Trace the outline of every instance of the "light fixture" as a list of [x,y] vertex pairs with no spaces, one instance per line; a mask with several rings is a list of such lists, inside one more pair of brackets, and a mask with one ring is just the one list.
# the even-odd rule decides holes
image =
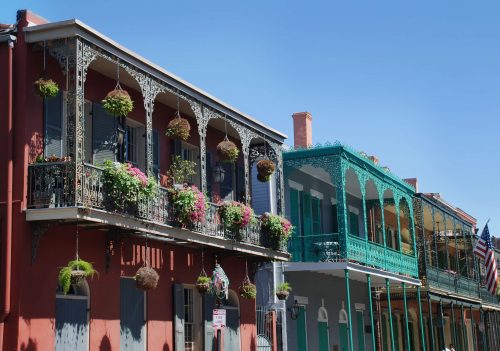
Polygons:
[[218,183],[222,183],[224,180],[225,172],[222,166],[217,162],[215,167],[213,171],[213,176],[214,182]]
[[126,122],[125,117],[119,117],[119,122],[117,128],[117,133],[118,155],[118,161],[123,162],[125,161],[126,157],[125,152],[126,148],[125,146],[126,132],[125,127],[126,129]]
[[291,308],[290,306],[288,309],[290,311],[290,315],[292,320],[296,320],[299,316],[300,310],[300,306],[297,301],[296,299],[294,303]]

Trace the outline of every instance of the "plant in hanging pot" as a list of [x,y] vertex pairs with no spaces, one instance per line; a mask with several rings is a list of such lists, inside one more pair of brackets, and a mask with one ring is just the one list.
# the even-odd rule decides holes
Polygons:
[[156,288],[159,280],[159,276],[157,272],[151,267],[146,265],[138,269],[135,275],[134,280],[135,278],[137,288],[143,290],[150,290]]
[[167,173],[170,182],[174,188],[182,188],[183,184],[188,183],[192,176],[196,174],[196,162],[185,160],[179,155],[172,156],[172,162]]
[[197,290],[202,294],[203,294],[209,291],[210,287],[211,278],[205,275],[201,274],[200,275],[197,279],[196,286]]
[[177,139],[185,141],[190,137],[190,131],[191,127],[189,121],[186,119],[181,117],[179,112],[177,112],[175,117],[169,123],[165,134],[170,138]]
[[103,180],[106,198],[105,200],[107,207],[116,210],[134,212],[137,205],[138,201],[150,200],[155,196],[157,187],[154,178],[148,177],[139,169],[128,163],[122,163],[106,160],[104,163]]
[[116,88],[107,94],[104,100],[102,100],[103,106],[107,113],[113,116],[126,116],[132,111],[133,107],[133,102],[128,92],[122,89],[118,83]]
[[77,259],[71,261],[64,267],[59,271],[58,279],[60,287],[64,294],[67,294],[72,284],[77,284],[89,277],[93,277],[97,272],[93,267],[93,265],[89,262],[82,260],[77,257]]
[[239,154],[239,150],[234,142],[230,141],[226,136],[224,140],[220,142],[217,146],[217,152],[221,161],[224,162],[232,163],[236,162],[237,159]]
[[290,222],[285,218],[281,216],[272,214],[266,212],[260,216],[261,228],[263,232],[266,236],[268,242],[274,250],[285,250],[285,246],[287,243],[289,237],[293,231],[293,227]]
[[242,203],[235,201],[224,201],[219,205],[218,212],[222,222],[223,222],[224,226],[235,234],[237,239],[241,241],[241,231],[251,224],[255,223],[256,219],[252,208]]
[[247,275],[243,281],[239,288],[239,292],[240,296],[246,299],[255,299],[257,294],[257,290],[255,285],[252,283]]
[[173,188],[169,189],[170,197],[174,210],[177,219],[183,226],[187,226],[199,223],[205,223],[206,211],[208,208],[208,203],[205,196],[195,185],[189,187],[183,187],[179,189],[175,189]]
[[276,288],[276,295],[279,300],[285,300],[288,298],[289,294],[292,289],[289,283],[287,282],[281,282]]
[[274,162],[268,159],[263,159],[259,161],[258,162],[256,166],[258,174],[257,177],[259,181],[264,182],[268,182],[275,171],[275,166]]
[[40,78],[34,82],[34,86],[36,94],[45,99],[46,98],[52,98],[56,96],[59,92],[59,89],[58,84],[51,79]]

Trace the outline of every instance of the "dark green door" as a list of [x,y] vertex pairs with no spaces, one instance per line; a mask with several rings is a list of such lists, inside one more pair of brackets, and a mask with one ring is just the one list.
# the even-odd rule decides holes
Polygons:
[[348,351],[349,349],[348,336],[348,327],[347,323],[339,323],[339,333],[340,347],[340,351]]
[[300,351],[307,351],[307,332],[306,311],[305,306],[300,306],[299,309],[297,320],[296,319],[297,325],[297,350]]
[[326,322],[318,322],[318,335],[319,347],[319,351],[329,351],[329,342],[328,327],[328,323]]
[[127,351],[144,350],[145,348],[146,327],[145,314],[145,295],[144,291],[137,289],[134,279],[122,277],[120,280],[120,351]]
[[88,297],[76,296],[71,296],[66,296],[56,298],[56,310],[55,327],[56,331],[55,350],[58,351],[72,350],[79,351],[83,351],[88,349],[88,332],[87,309]]
[[312,260],[312,251],[313,253],[312,240],[313,238],[309,237],[313,234],[312,209],[312,200],[310,195],[302,191],[302,225],[303,223],[302,231],[304,243],[303,246],[304,250],[303,252],[303,256],[306,262]]
[[358,350],[360,351],[364,351],[365,349],[365,339],[364,326],[364,322],[363,311],[356,311],[357,334],[358,344]]

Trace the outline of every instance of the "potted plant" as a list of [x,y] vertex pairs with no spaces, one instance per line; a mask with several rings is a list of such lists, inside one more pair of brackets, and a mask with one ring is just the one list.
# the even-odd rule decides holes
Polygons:
[[103,106],[107,113],[113,116],[125,117],[132,111],[133,107],[133,102],[130,96],[127,91],[123,90],[118,84],[115,89],[109,92],[106,96],[104,100],[102,100]]
[[38,95],[42,98],[52,98],[56,96],[59,92],[59,89],[58,84],[51,79],[47,79],[41,78],[37,80],[36,80],[34,84],[35,91],[37,95]]
[[175,213],[178,220],[183,226],[187,226],[198,223],[204,223],[208,206],[205,195],[194,185],[190,187],[183,187],[180,189],[169,189],[170,196]]
[[156,193],[156,183],[153,177],[148,177],[139,169],[128,163],[122,163],[105,160],[104,165],[103,180],[105,191],[107,206],[113,209],[125,211],[134,212],[137,205],[138,201],[152,199]]
[[165,134],[170,138],[177,139],[185,141],[190,137],[190,131],[191,127],[189,121],[186,119],[181,117],[179,112],[177,110],[176,116],[169,123]]
[[291,234],[293,230],[293,227],[289,221],[285,218],[278,215],[271,214],[266,212],[260,216],[262,232],[266,234],[268,240],[271,246],[275,250],[282,250],[288,241],[288,239]]
[[287,282],[281,282],[276,288],[276,295],[279,300],[285,300],[288,298],[289,294],[292,289],[289,283]]
[[232,163],[236,161],[238,157],[239,153],[239,150],[235,144],[231,141],[226,136],[224,140],[220,142],[217,146],[217,152],[222,162],[227,162]]
[[226,228],[234,232],[239,240],[241,240],[241,230],[245,228],[256,221],[253,209],[245,204],[235,201],[224,201],[219,205],[218,212],[222,222]]
[[60,288],[61,288],[64,294],[67,294],[72,284],[77,284],[89,277],[93,277],[97,272],[93,267],[93,265],[89,262],[82,260],[77,257],[76,259],[69,262],[65,267],[61,268],[58,278]]
[[159,276],[157,272],[152,268],[148,266],[144,266],[139,268],[134,278],[135,279],[137,288],[143,290],[150,290],[156,288],[159,280]]
[[257,290],[255,285],[252,283],[247,275],[240,286],[239,289],[240,296],[246,299],[255,299],[257,294]]
[[257,177],[259,181],[264,182],[268,182],[275,171],[275,166],[274,162],[268,159],[259,160],[256,166],[258,174]]
[[196,163],[192,161],[184,160],[180,155],[176,155],[172,157],[172,162],[167,173],[170,181],[175,188],[181,188],[183,184],[187,183],[192,176],[196,174]]
[[205,275],[201,274],[197,279],[196,286],[197,290],[202,294],[207,293],[205,292],[209,291],[210,287],[211,278]]

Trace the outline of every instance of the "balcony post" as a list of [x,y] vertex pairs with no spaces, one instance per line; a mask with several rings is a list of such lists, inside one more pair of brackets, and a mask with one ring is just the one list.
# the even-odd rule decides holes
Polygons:
[[201,183],[201,190],[205,195],[207,192],[207,176],[206,153],[206,135],[209,118],[207,116],[203,107],[203,105],[193,100],[188,100],[197,122],[197,127],[200,140],[200,166],[199,164]]
[[462,326],[463,346],[464,344],[463,350],[466,350],[468,347],[468,340],[467,335],[465,322],[465,318],[464,313],[465,313],[463,304],[461,304],[461,318]]
[[432,308],[432,303],[431,298],[429,293],[427,293],[428,304],[429,314],[430,328],[430,332],[431,342],[429,348],[431,350],[433,350],[435,346],[434,329],[433,315]]
[[346,188],[345,190],[346,183],[345,176],[346,166],[342,158],[339,156],[339,162],[333,166],[337,168],[332,172],[336,173],[334,177],[337,190],[336,192],[337,202],[337,210],[339,234],[340,249],[342,258],[347,258],[348,246],[348,241],[347,243],[348,236],[346,202]]
[[383,196],[384,190],[380,185],[377,189],[379,197],[379,202],[381,210],[382,233],[383,237],[384,255],[384,263],[383,267],[387,270],[387,256],[386,258],[387,252],[387,246],[386,233],[385,226],[384,205],[384,200]]
[[395,206],[396,216],[397,220],[398,240],[398,250],[401,254],[402,252],[402,245],[401,232],[400,213],[401,209],[400,208],[400,203],[401,197],[398,195],[394,194]]
[[349,276],[349,271],[350,270],[346,269],[344,270],[345,274],[346,293],[347,305],[348,324],[349,338],[349,349],[350,351],[354,351],[353,339],[352,326],[351,305],[350,295]]
[[487,328],[487,322],[484,313],[484,311],[481,307],[480,312],[480,319],[483,324],[484,328],[484,331],[480,334],[482,334],[483,344],[485,350],[489,350],[489,346],[487,341],[487,332],[486,334]]
[[249,158],[250,152],[250,148],[251,136],[245,133],[242,135],[240,135],[242,146],[242,151],[244,162],[245,189],[245,202],[248,206],[251,202],[250,178],[250,162]]
[[458,340],[456,328],[455,319],[454,303],[452,301],[450,305],[451,309],[451,320],[452,326],[451,330],[452,336],[452,340],[454,345],[458,345],[457,339]]
[[471,304],[469,307],[471,323],[472,338],[473,346],[473,350],[476,351],[477,351],[477,341],[476,334],[473,311]]
[[443,222],[444,234],[445,242],[446,258],[447,270],[449,270],[451,269],[450,265],[449,248],[449,240],[447,235],[446,216],[443,212]]
[[419,315],[420,335],[421,340],[420,343],[420,349],[424,351],[426,351],[426,346],[425,333],[424,328],[422,311],[421,298],[421,289],[420,285],[417,285],[417,296]]
[[441,350],[445,348],[445,344],[444,325],[443,304],[441,300],[439,302],[439,312],[441,329],[440,331],[441,341],[440,339],[441,343],[439,346]]
[[438,267],[438,257],[437,240],[436,233],[435,210],[433,206],[432,209],[432,214],[433,232],[433,241],[435,257],[434,258],[434,267]]
[[366,275],[367,279],[368,298],[369,300],[369,310],[371,327],[372,331],[371,335],[372,343],[372,350],[376,350],[375,332],[375,328],[373,312],[372,292],[371,281],[371,276],[372,275],[368,274]]
[[385,278],[386,282],[386,290],[388,307],[389,319],[389,323],[391,342],[391,350],[395,350],[395,345],[394,334],[393,323],[392,310],[391,306],[390,287],[390,283],[389,278]]
[[461,275],[460,268],[458,250],[459,252],[457,238],[456,226],[456,222],[453,218],[453,234],[455,242],[455,256],[456,268],[457,276],[460,277]]
[[407,347],[406,350],[411,350],[410,343],[409,327],[408,316],[408,312],[406,288],[406,283],[404,282],[402,282],[403,291],[404,309],[405,324],[406,336],[406,343]]
[[366,256],[365,260],[366,264],[371,264],[368,259],[369,258],[368,249],[368,231],[366,207],[366,178],[363,174],[358,177],[359,178],[362,197],[362,201],[363,221],[363,225],[365,237],[365,254]]

